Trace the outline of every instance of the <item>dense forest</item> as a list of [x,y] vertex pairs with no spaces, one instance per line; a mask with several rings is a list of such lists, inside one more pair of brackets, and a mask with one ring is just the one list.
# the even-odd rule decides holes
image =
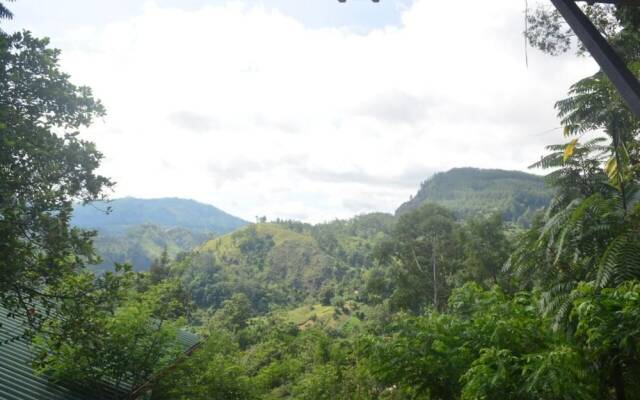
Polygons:
[[536,212],[547,206],[552,195],[552,191],[546,186],[543,177],[516,171],[492,170],[486,170],[471,168],[457,168],[446,172],[437,174],[423,182],[418,193],[407,202],[401,205],[395,213],[400,214],[419,208],[423,203],[435,203],[448,208],[460,217],[486,216],[497,213],[501,214],[504,220],[524,226],[528,225]]
[[[617,399],[640,399],[640,352],[640,121],[630,113],[602,71],[576,82],[555,106],[564,130],[564,143],[552,144],[534,167],[546,170],[545,187],[538,177],[499,171],[453,170],[460,183],[443,188],[444,173],[426,182],[414,200],[400,209],[397,216],[376,213],[315,225],[290,220],[258,221],[209,240],[175,256],[164,250],[145,272],[135,265],[117,263],[112,270],[96,274],[90,266],[100,262],[95,250],[96,232],[75,226],[73,216],[77,205],[104,201],[112,182],[97,171],[103,156],[93,143],[81,139],[78,132],[106,112],[88,87],[75,86],[59,67],[59,51],[29,32],[0,33],[0,305],[7,320],[22,322],[0,326],[0,354],[14,341],[27,341],[34,354],[30,367],[51,382],[92,391],[94,398],[108,398],[113,391],[154,399]],[[640,75],[640,9],[629,6],[586,6],[636,75]],[[573,49],[558,15],[542,9],[530,15],[529,42],[552,55]],[[201,343],[185,353],[178,341],[184,331],[198,334]],[[10,17],[10,10],[0,3],[0,19]]]
[[180,227],[168,228],[151,224],[144,224],[134,226],[121,233],[113,234],[99,232],[93,241],[97,254],[100,258],[100,263],[90,267],[97,271],[113,270],[113,266],[117,263],[123,264],[127,263],[133,266],[136,271],[145,271],[149,269],[155,259],[163,257],[175,257],[181,253],[190,250],[215,235],[211,233],[195,232]]

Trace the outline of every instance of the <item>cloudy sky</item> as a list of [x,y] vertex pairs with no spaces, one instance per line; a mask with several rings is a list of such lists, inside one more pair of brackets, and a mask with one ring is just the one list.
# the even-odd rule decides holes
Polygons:
[[118,182],[113,197],[179,197],[197,199],[249,220],[259,215],[317,222],[372,211],[391,211],[417,191],[419,183],[435,172],[461,166],[524,170],[544,152],[544,145],[563,141],[552,105],[574,81],[596,70],[593,61],[570,56],[553,58],[529,49],[529,68],[526,64],[522,34],[524,1],[504,0],[479,1],[383,0],[376,4],[366,0],[246,0],[242,1],[208,0],[20,0],[10,5],[16,17],[8,29],[26,28],[51,39],[53,45],[63,50],[62,64],[75,83],[90,85],[108,109],[108,116],[81,134],[96,143],[106,157],[101,171]]

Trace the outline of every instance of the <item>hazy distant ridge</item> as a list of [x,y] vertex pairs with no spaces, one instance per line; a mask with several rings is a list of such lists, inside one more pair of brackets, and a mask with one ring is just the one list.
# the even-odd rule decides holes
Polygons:
[[[87,206],[79,206],[75,209],[72,223],[80,227],[91,229],[96,229],[102,232],[111,234],[122,233],[135,226],[146,224],[151,224],[168,228],[183,228],[194,232],[222,234],[228,233],[248,223],[213,206],[186,199],[175,198],[141,199],[128,197],[126,198],[116,199],[108,203],[97,202]],[[113,211],[109,214],[103,213],[110,206]]]
[[[171,258],[183,251],[187,251],[216,235],[226,234],[249,223],[212,206],[191,200],[175,198],[141,199],[128,197],[114,200],[108,203],[98,202],[85,206],[79,206],[74,210],[73,224],[84,228],[98,230],[98,235],[94,243],[104,262],[94,268],[98,270],[107,270],[112,268],[114,262],[132,264],[135,270],[147,270],[154,259],[159,257],[165,248]],[[107,215],[104,211],[110,206],[113,211]]]

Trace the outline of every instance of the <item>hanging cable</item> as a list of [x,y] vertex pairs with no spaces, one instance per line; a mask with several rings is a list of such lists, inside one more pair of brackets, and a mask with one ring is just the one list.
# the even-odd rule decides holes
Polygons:
[[528,36],[527,38],[528,30],[528,0],[525,0],[525,8],[524,29],[524,46],[525,62],[527,69],[529,65],[528,60]]

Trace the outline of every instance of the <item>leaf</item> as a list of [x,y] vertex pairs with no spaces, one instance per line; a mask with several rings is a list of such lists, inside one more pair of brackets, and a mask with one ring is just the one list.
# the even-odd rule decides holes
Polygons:
[[613,179],[617,173],[618,168],[617,167],[617,162],[615,158],[611,158],[606,164],[604,169],[610,179]]
[[574,139],[565,146],[563,154],[563,161],[567,161],[574,153],[576,147],[578,143],[578,139]]

